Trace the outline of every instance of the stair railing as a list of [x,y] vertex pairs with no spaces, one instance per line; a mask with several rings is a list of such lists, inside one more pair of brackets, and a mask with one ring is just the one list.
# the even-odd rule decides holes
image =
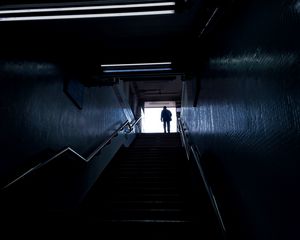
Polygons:
[[183,124],[180,118],[178,118],[178,127],[181,138],[182,143],[186,153],[187,159],[190,160],[190,152],[188,140],[187,134],[185,130],[187,129],[185,128],[184,128]]
[[114,137],[118,136],[119,132],[121,132],[126,128],[130,130],[124,132],[129,133],[134,129],[134,126],[140,121],[141,117],[137,120],[133,120],[132,124],[127,120],[117,129],[92,152],[89,156],[85,158],[70,147],[67,147],[62,150],[49,159],[45,161],[39,163],[35,166],[29,169],[11,181],[1,189],[5,189],[24,178],[28,175],[34,172],[40,168],[48,164],[54,160],[67,153],[71,153],[72,154],[85,163],[87,163],[91,161],[94,157],[100,153],[103,148],[111,142]]
[[214,195],[210,184],[207,178],[201,163],[201,154],[197,146],[193,144],[190,143],[187,132],[186,133],[187,128],[185,128],[183,123],[181,119],[179,117],[178,121],[179,125],[179,130],[183,146],[185,149],[188,160],[190,160],[191,159],[190,154],[192,154],[197,166],[198,170],[200,174],[204,184],[211,203],[213,207],[215,213],[221,229],[224,239],[226,239],[226,228],[221,214],[219,209],[218,204]]
[[87,162],[88,162],[94,158],[97,154],[99,154],[102,149],[111,142],[112,139],[117,136],[120,131],[123,131],[124,128],[129,125],[130,126],[129,122],[128,121],[127,119],[118,129],[113,132],[113,134],[112,134],[100,145],[84,160]]
[[142,118],[142,116],[141,116],[136,120],[135,118],[129,125],[129,131],[131,132],[134,128],[136,125],[137,124],[139,123]]

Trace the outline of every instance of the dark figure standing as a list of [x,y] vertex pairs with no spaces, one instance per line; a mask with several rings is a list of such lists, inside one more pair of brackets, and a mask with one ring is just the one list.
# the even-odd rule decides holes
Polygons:
[[161,121],[163,121],[164,133],[166,133],[166,127],[167,125],[167,130],[169,134],[170,132],[170,121],[172,121],[172,115],[171,111],[168,110],[166,106],[164,106],[162,111],[161,112]]

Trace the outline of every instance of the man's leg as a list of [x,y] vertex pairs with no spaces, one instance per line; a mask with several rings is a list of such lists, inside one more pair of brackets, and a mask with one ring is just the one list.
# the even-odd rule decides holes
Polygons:
[[166,133],[166,121],[163,122],[164,133]]
[[168,133],[170,133],[170,121],[168,121],[167,124]]

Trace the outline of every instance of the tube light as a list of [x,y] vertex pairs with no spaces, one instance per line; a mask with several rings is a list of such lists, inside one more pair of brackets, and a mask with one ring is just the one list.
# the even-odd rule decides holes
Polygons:
[[[22,21],[45,20],[70,19],[96,18],[115,17],[138,16],[172,14],[176,13],[174,9],[162,9],[165,7],[174,7],[176,2],[161,2],[159,3],[152,3],[130,4],[88,6],[64,7],[37,8],[24,9],[20,9],[0,10],[0,21]],[[118,9],[118,12],[99,12],[99,10],[105,10],[103,11]],[[44,15],[41,13],[49,13],[49,15]],[[158,8],[154,9],[145,10],[148,8]],[[80,11],[80,15],[79,12],[76,15],[76,11]],[[140,11],[134,11],[139,9],[140,7]],[[123,8],[124,12],[120,12]],[[83,13],[86,11],[88,13]]]
[[150,68],[148,69],[123,69],[109,70],[105,70],[102,72],[107,73],[122,73],[139,72],[145,72],[162,71],[169,71],[173,69],[171,68],[156,68],[150,69]]
[[138,16],[143,16],[160,15],[173,14],[176,12],[173,10],[163,10],[159,11],[153,11],[135,12],[131,12],[113,13],[109,13],[89,14],[82,14],[62,15],[41,16],[35,16],[5,17],[0,18],[0,22],[19,21],[24,21],[45,20],[50,20],[71,19],[82,19],[95,18],[116,17]]
[[162,65],[170,65],[173,63],[169,62],[157,62],[155,63],[139,63],[123,64],[104,64],[100,66],[103,67],[125,67],[129,66],[127,67],[134,66],[147,66]]
[[87,6],[69,7],[63,7],[43,8],[24,9],[8,10],[0,10],[0,14],[11,14],[30,13],[36,13],[53,12],[57,12],[66,11],[64,12],[73,11],[79,11],[100,10],[116,9],[137,8],[154,7],[175,6],[175,2],[162,2],[160,3],[152,3],[134,4],[114,5],[91,6]]

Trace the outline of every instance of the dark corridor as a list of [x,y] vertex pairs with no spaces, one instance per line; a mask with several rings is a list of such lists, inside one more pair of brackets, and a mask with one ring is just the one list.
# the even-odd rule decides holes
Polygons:
[[[300,188],[299,162],[300,150],[300,76],[300,0],[179,0],[172,1],[116,0],[14,0],[0,2],[0,134],[0,196],[1,222],[17,234],[22,225],[25,232],[30,233],[33,225],[28,219],[35,214],[35,223],[41,226],[65,228],[68,220],[68,232],[80,229],[75,220],[79,210],[102,181],[108,183],[97,197],[103,205],[93,208],[102,216],[93,220],[104,224],[106,216],[119,221],[128,208],[132,210],[131,217],[145,217],[148,208],[134,200],[136,204],[126,205],[120,196],[123,190],[139,187],[146,192],[148,182],[114,185],[116,174],[129,174],[131,170],[122,172],[120,153],[125,153],[124,164],[137,164],[134,168],[139,169],[136,177],[143,173],[157,177],[166,174],[170,179],[177,192],[183,198],[154,199],[162,204],[159,211],[150,213],[159,219],[192,220],[190,231],[200,240],[205,235],[235,240],[299,240]],[[137,156],[129,151],[146,136],[141,135],[141,119],[145,102],[175,101],[179,128],[180,143],[168,143],[174,148],[154,164],[158,164],[156,170],[150,168],[146,155],[151,153],[151,146],[140,152],[143,162],[126,163]],[[168,226],[175,231],[160,230],[180,237],[184,235],[175,223]],[[120,205],[109,206],[109,196],[120,199]],[[192,210],[203,212],[207,222],[202,222]],[[155,139],[149,134],[150,144],[155,148]],[[203,227],[210,233],[201,235]],[[176,161],[168,161],[175,155]],[[155,182],[148,183],[154,189]],[[129,230],[135,224],[124,227]],[[92,199],[89,205],[95,207]]]

